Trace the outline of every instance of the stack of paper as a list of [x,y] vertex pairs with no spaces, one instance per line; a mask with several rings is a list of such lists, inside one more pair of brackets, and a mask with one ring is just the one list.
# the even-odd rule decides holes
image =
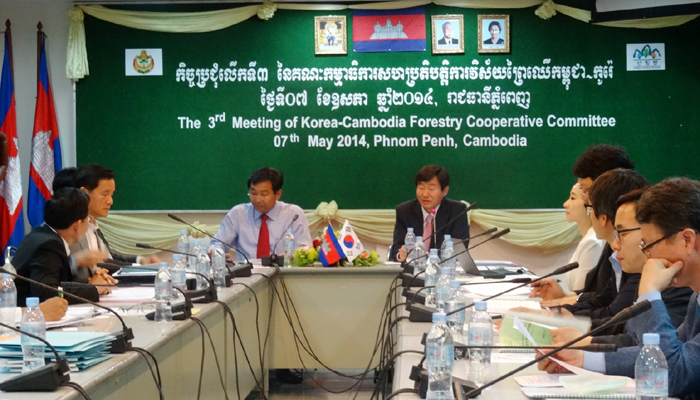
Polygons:
[[[80,371],[106,360],[111,357],[108,353],[111,342],[114,338],[113,334],[100,332],[46,332],[46,340],[54,346],[61,357],[67,359],[73,372]],[[20,335],[4,338],[0,343],[0,358],[3,362],[6,372],[17,373],[21,372],[22,366],[22,352]],[[55,361],[55,354],[46,346],[45,351],[46,358]]]

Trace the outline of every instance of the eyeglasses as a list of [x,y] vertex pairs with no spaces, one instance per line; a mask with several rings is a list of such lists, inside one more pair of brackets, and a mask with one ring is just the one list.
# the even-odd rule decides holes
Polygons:
[[651,258],[650,249],[657,244],[662,241],[670,238],[680,232],[686,228],[682,228],[666,235],[657,240],[651,243],[647,244],[646,244],[644,240],[641,240],[640,248],[642,252],[646,255],[647,258]]
[[584,203],[584,207],[586,212],[586,214],[589,218],[591,214],[591,210],[593,207],[592,205],[588,203]]
[[613,231],[613,238],[618,241],[620,241],[621,235],[622,234],[627,232],[636,231],[641,229],[641,227],[636,227],[638,228],[622,229],[621,230],[615,229]]
[[273,196],[272,195],[271,193],[264,193],[260,194],[256,193],[250,193],[250,192],[246,194],[251,198],[256,198],[267,199]]

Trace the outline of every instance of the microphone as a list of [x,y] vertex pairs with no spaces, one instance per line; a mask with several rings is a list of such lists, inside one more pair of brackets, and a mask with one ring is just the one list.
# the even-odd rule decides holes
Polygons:
[[[204,278],[208,285],[208,287],[204,289],[196,290],[188,290],[183,292],[186,298],[190,299],[192,303],[207,303],[218,300],[217,292],[213,280],[205,275],[195,271],[187,271],[187,273],[198,275]],[[155,271],[159,270],[148,267],[142,267],[124,266],[121,268],[132,269],[145,269]]]
[[509,233],[510,233],[510,228],[505,228],[505,229],[495,234],[481,242],[467,249],[469,250],[473,249],[483,244],[492,240],[497,239]]
[[188,226],[204,234],[214,240],[221,243],[229,248],[235,250],[239,254],[243,255],[246,261],[246,265],[240,268],[241,273],[243,273],[243,270],[247,270],[248,275],[238,275],[244,277],[250,277],[252,272],[252,264],[248,258],[245,253],[229,244],[222,241],[216,238],[212,235],[186,222],[175,215],[171,213],[167,213],[168,217]]
[[[476,207],[477,203],[473,202],[452,219],[450,220],[444,225],[439,229],[431,234],[431,238],[441,232],[446,228],[456,221],[461,218],[461,216],[469,211],[475,207]],[[406,255],[407,260],[413,249],[411,249]],[[402,263],[402,268],[405,268],[405,259]],[[429,238],[424,238],[423,242],[425,242]],[[435,224],[434,229],[435,231]]]
[[[459,350],[465,352],[470,349],[531,349],[535,350],[548,349],[556,349],[559,347],[550,345],[544,346],[501,346],[497,345],[489,346],[461,345],[454,345],[455,350]],[[615,352],[618,348],[617,344],[605,343],[596,343],[598,344],[593,344],[578,346],[572,346],[567,349],[580,350],[592,352]]]
[[52,392],[59,388],[61,384],[70,381],[70,367],[68,361],[60,356],[56,349],[44,338],[22,330],[8,324],[0,323],[1,326],[28,336],[40,341],[51,349],[56,358],[56,362],[48,364],[29,372],[23,373],[18,376],[11,378],[0,383],[0,390],[7,392],[22,392],[26,391],[39,392]]
[[[261,266],[271,266],[276,265],[282,267],[284,263],[283,257],[282,260],[278,255],[274,253],[268,256],[261,256]],[[281,239],[284,238],[287,229],[291,228],[292,224],[299,218],[298,214],[295,214],[292,220],[289,225],[285,228],[284,233],[277,240],[271,248],[275,248]]]
[[[579,341],[587,337],[595,335],[611,326],[626,322],[635,317],[651,309],[652,306],[648,299],[622,310],[608,321],[597,328],[570,341],[556,348],[513,370],[477,388],[473,388],[464,394],[464,398],[473,398],[479,395],[485,389],[517,373],[530,366],[535,364],[544,359],[562,350],[570,347]],[[460,387],[455,389],[463,390],[465,389]]]
[[[487,301],[505,294],[529,284],[537,282],[552,276],[564,273],[579,267],[578,262],[574,262],[558,268],[554,271],[539,278],[537,278],[528,283],[524,283],[514,287],[508,289],[504,291],[483,299],[479,301]],[[470,307],[474,306],[475,302],[447,313],[447,315],[451,315],[460,311],[465,310]]]
[[111,345],[110,353],[115,354],[121,354],[132,349],[131,342],[130,342],[134,337],[132,329],[127,327],[123,319],[117,312],[110,308],[76,295],[66,292],[61,291],[56,288],[9,271],[3,268],[0,268],[0,273],[6,273],[14,277],[34,285],[37,285],[63,295],[97,307],[106,310],[115,315],[122,325],[122,332],[114,333],[115,338]]

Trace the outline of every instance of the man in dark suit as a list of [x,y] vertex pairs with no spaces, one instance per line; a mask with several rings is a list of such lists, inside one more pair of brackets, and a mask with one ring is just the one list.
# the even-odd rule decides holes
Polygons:
[[443,24],[442,27],[443,34],[443,38],[438,41],[438,45],[459,45],[458,39],[454,38],[454,29],[452,23],[448,21]]
[[443,167],[435,165],[428,165],[420,169],[415,178],[417,199],[408,201],[397,206],[396,211],[396,220],[390,260],[397,261],[403,261],[406,257],[404,242],[408,227],[412,227],[416,236],[423,236],[427,248],[440,248],[445,234],[449,234],[455,239],[469,239],[469,228],[467,216],[465,212],[466,204],[445,198],[449,191],[450,178],[448,172]]
[[[89,198],[84,192],[74,188],[64,188],[55,193],[47,202],[44,211],[44,224],[33,229],[21,242],[13,259],[13,264],[19,275],[32,279],[56,288],[64,282],[73,282],[69,254],[69,246],[80,241],[88,228],[88,208]],[[19,306],[24,306],[27,297],[39,297],[42,302],[58,295],[57,293],[36,285],[17,279],[15,283],[17,288],[17,301]],[[95,301],[100,301],[95,285],[72,285],[64,287],[64,291]],[[94,277],[91,283],[101,284],[106,282],[99,277]],[[74,303],[72,299],[68,298],[69,303]]]
[[[637,302],[649,300],[652,306],[650,311],[630,321],[627,325],[629,331],[641,343],[643,333],[652,332],[660,334],[660,346],[668,365],[668,396],[700,400],[700,382],[697,378],[697,372],[700,368],[700,307],[697,300],[700,289],[700,209],[700,182],[685,178],[669,178],[652,187],[643,194],[637,205],[636,218],[640,224],[641,240],[641,250],[647,258],[639,285],[639,295]],[[608,374],[634,377],[636,359],[640,349],[636,346],[619,349],[614,353],[591,353],[574,350],[567,350],[557,353],[556,357],[572,365]],[[670,286],[679,287],[690,287],[694,292],[689,301],[685,320],[678,329],[674,328],[660,293]],[[549,372],[559,372],[559,365],[549,360],[543,360],[538,367]]]

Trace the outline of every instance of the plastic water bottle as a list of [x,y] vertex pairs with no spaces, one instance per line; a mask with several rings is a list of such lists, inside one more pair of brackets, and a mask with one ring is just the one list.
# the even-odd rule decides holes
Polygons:
[[202,250],[201,244],[201,240],[199,239],[194,239],[193,241],[193,245],[192,250],[188,253],[193,255],[192,256],[188,256],[188,266],[194,270],[196,271],[196,267],[197,259],[198,256]]
[[172,307],[171,302],[173,281],[172,280],[167,263],[162,262],[160,265],[159,271],[156,275],[154,284],[155,288],[156,307],[155,318],[154,317],[155,322],[172,322]]
[[[446,307],[446,312],[450,312],[465,306],[467,305],[467,301],[462,291],[460,282],[456,280],[450,281],[451,295]],[[466,310],[462,310],[458,312],[447,316],[447,324],[454,338],[460,341],[463,341],[463,332],[466,314]]]
[[443,253],[447,245],[447,242],[451,240],[451,235],[449,234],[445,234],[444,237],[444,239],[440,249],[439,255],[441,259],[442,260],[444,260],[446,258]]
[[645,333],[643,336],[643,346],[639,353],[635,366],[636,396],[636,400],[665,400],[668,396],[668,369],[667,362],[664,355],[659,346],[660,338],[658,333]]
[[[0,322],[8,325],[15,326],[15,316],[17,304],[17,291],[14,282],[9,274],[2,274],[2,278],[0,280]],[[0,336],[7,336],[16,334],[14,331],[0,326]]]
[[220,242],[216,242],[214,249],[211,254],[212,254],[211,263],[211,267],[213,271],[214,282],[217,290],[226,288],[226,279],[227,273],[225,253]]
[[[487,311],[487,302],[475,302],[475,310],[470,321],[468,329],[468,346],[489,346],[493,345],[493,325],[492,320]],[[469,349],[469,380],[480,386],[484,384],[488,380],[490,369],[491,349]]]
[[[456,275],[456,258],[454,258],[454,249],[452,240],[447,240],[443,244],[443,248],[440,257],[442,261],[443,259],[442,267],[450,268],[450,280],[454,280]],[[448,234],[444,236],[449,236]]]
[[[202,249],[197,256],[196,266],[195,271],[207,277],[207,279],[212,278],[211,262],[207,252]],[[205,280],[205,278],[197,274],[197,289],[203,289],[208,287],[210,283],[209,281]]]
[[428,333],[426,339],[426,363],[428,374],[428,387],[426,399],[433,400],[450,400],[454,399],[452,388],[452,373],[454,362],[454,345],[452,336],[449,329],[446,324],[446,317],[444,313],[434,313],[432,318],[433,324]]
[[291,267],[294,256],[295,238],[291,228],[288,228],[284,236],[284,267]]
[[190,245],[189,240],[189,238],[187,234],[187,230],[182,229],[179,239],[178,237],[177,247],[177,251],[184,254],[189,252]]
[[440,269],[440,275],[437,282],[435,290],[435,302],[437,311],[442,313],[446,313],[446,307],[452,293],[450,286],[450,268],[442,267]]
[[420,272],[425,271],[427,264],[428,260],[426,256],[428,254],[422,236],[417,236],[416,239],[414,251],[413,250],[412,264],[414,268],[414,275]]
[[[26,298],[27,307],[21,321],[20,329],[24,331],[35,335],[44,338],[46,337],[46,324],[44,316],[42,312],[39,308],[39,298],[35,297]],[[31,371],[41,367],[45,365],[45,344],[38,340],[25,335],[21,335],[21,344],[23,355],[23,373]]]
[[414,229],[412,227],[408,227],[407,232],[405,236],[404,245],[406,253],[406,257],[405,261],[408,262],[415,257],[415,246],[417,238],[414,233]]
[[[432,248],[430,251],[430,257],[429,257],[425,272],[425,286],[437,286],[437,283],[440,276],[440,261],[438,255],[438,249]],[[431,307],[436,307],[435,288],[425,288],[426,296],[425,305]]]
[[178,288],[183,291],[187,290],[186,289],[186,269],[185,265],[182,260],[182,255],[176,253],[173,257],[173,263],[170,269],[171,279],[172,277],[173,295],[173,302],[174,302],[181,298],[182,294],[174,288]]

